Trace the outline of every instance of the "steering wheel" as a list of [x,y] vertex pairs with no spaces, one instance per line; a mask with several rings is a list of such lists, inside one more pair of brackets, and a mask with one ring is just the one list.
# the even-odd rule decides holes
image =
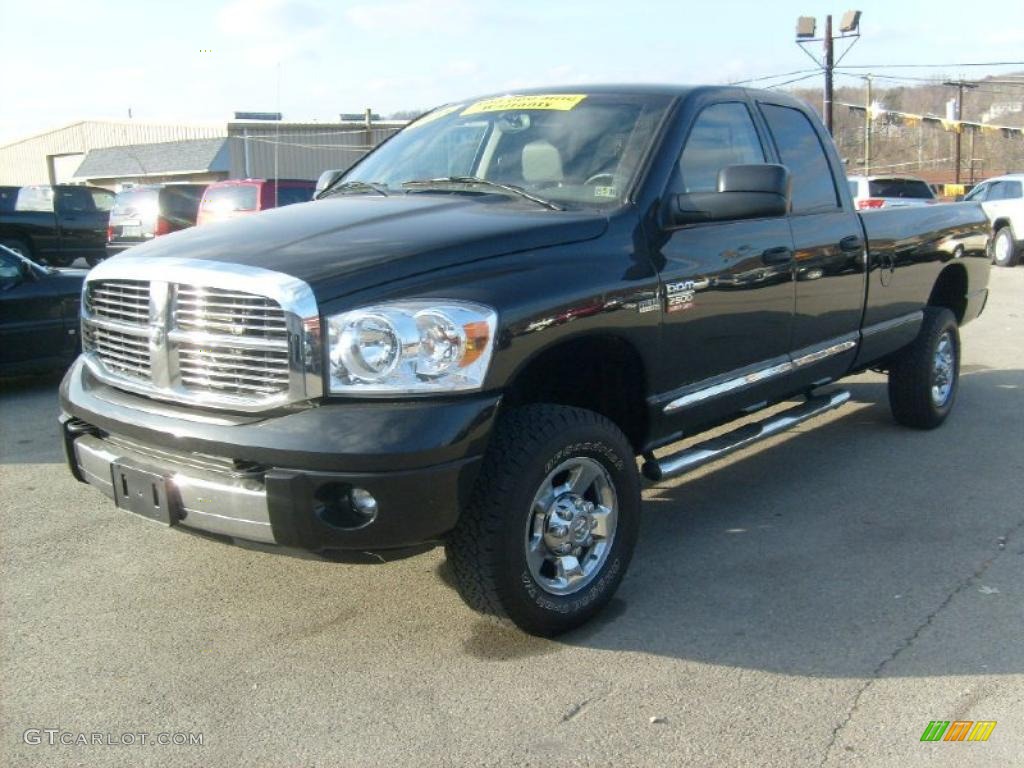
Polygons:
[[610,183],[605,186],[614,186],[615,177],[613,173],[609,172],[600,172],[591,176],[585,180],[584,185],[597,185],[599,180],[605,179]]

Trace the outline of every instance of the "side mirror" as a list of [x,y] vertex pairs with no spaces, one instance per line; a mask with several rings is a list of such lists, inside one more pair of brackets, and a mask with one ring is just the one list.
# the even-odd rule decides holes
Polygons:
[[785,166],[774,164],[728,165],[719,172],[717,192],[701,192],[677,195],[670,201],[670,217],[673,224],[678,225],[693,223],[775,217],[787,215],[790,206],[791,186],[790,175]]
[[317,181],[315,187],[313,199],[317,199],[324,190],[338,180],[345,172],[345,170],[333,169],[322,172]]

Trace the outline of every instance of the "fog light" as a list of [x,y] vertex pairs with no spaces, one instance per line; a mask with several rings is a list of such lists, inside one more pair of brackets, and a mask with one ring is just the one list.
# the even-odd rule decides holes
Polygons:
[[356,487],[351,490],[350,495],[352,506],[358,513],[366,517],[368,521],[374,519],[377,513],[378,507],[377,502],[373,495],[368,491],[364,489]]

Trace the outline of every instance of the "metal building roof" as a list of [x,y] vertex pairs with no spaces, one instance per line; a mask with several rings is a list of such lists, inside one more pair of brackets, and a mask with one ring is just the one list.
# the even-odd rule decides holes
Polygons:
[[180,173],[221,172],[230,172],[230,154],[228,148],[229,138],[212,138],[90,149],[75,174],[76,178],[101,178],[132,177]]

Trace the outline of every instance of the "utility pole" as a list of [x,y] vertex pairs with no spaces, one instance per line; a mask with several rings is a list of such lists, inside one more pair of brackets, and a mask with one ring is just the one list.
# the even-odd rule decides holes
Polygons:
[[834,46],[832,32],[832,15],[826,15],[824,42],[824,62],[825,78],[823,112],[826,127],[829,133],[833,135],[833,80],[834,58]]
[[[796,41],[803,51],[824,71],[825,81],[822,112],[825,125],[831,135],[833,131],[833,108],[834,96],[833,79],[835,63],[834,50],[833,24],[832,15],[826,15],[825,20],[825,32],[822,38],[815,38],[817,22],[815,17],[802,16],[797,19]],[[839,26],[839,39],[851,38],[851,42],[840,57],[840,61],[860,36],[859,27],[861,11],[846,11]],[[821,61],[803,47],[805,43],[824,42],[824,55]]]
[[957,123],[954,140],[954,183],[959,184],[961,180],[962,131],[962,112],[964,93],[965,88],[970,89],[976,88],[977,85],[961,79],[957,81],[946,81],[944,85],[958,88],[958,94],[956,102],[955,117]]
[[864,130],[864,175],[870,175],[871,163],[871,153],[872,93],[872,76],[867,74],[866,79],[865,121]]

